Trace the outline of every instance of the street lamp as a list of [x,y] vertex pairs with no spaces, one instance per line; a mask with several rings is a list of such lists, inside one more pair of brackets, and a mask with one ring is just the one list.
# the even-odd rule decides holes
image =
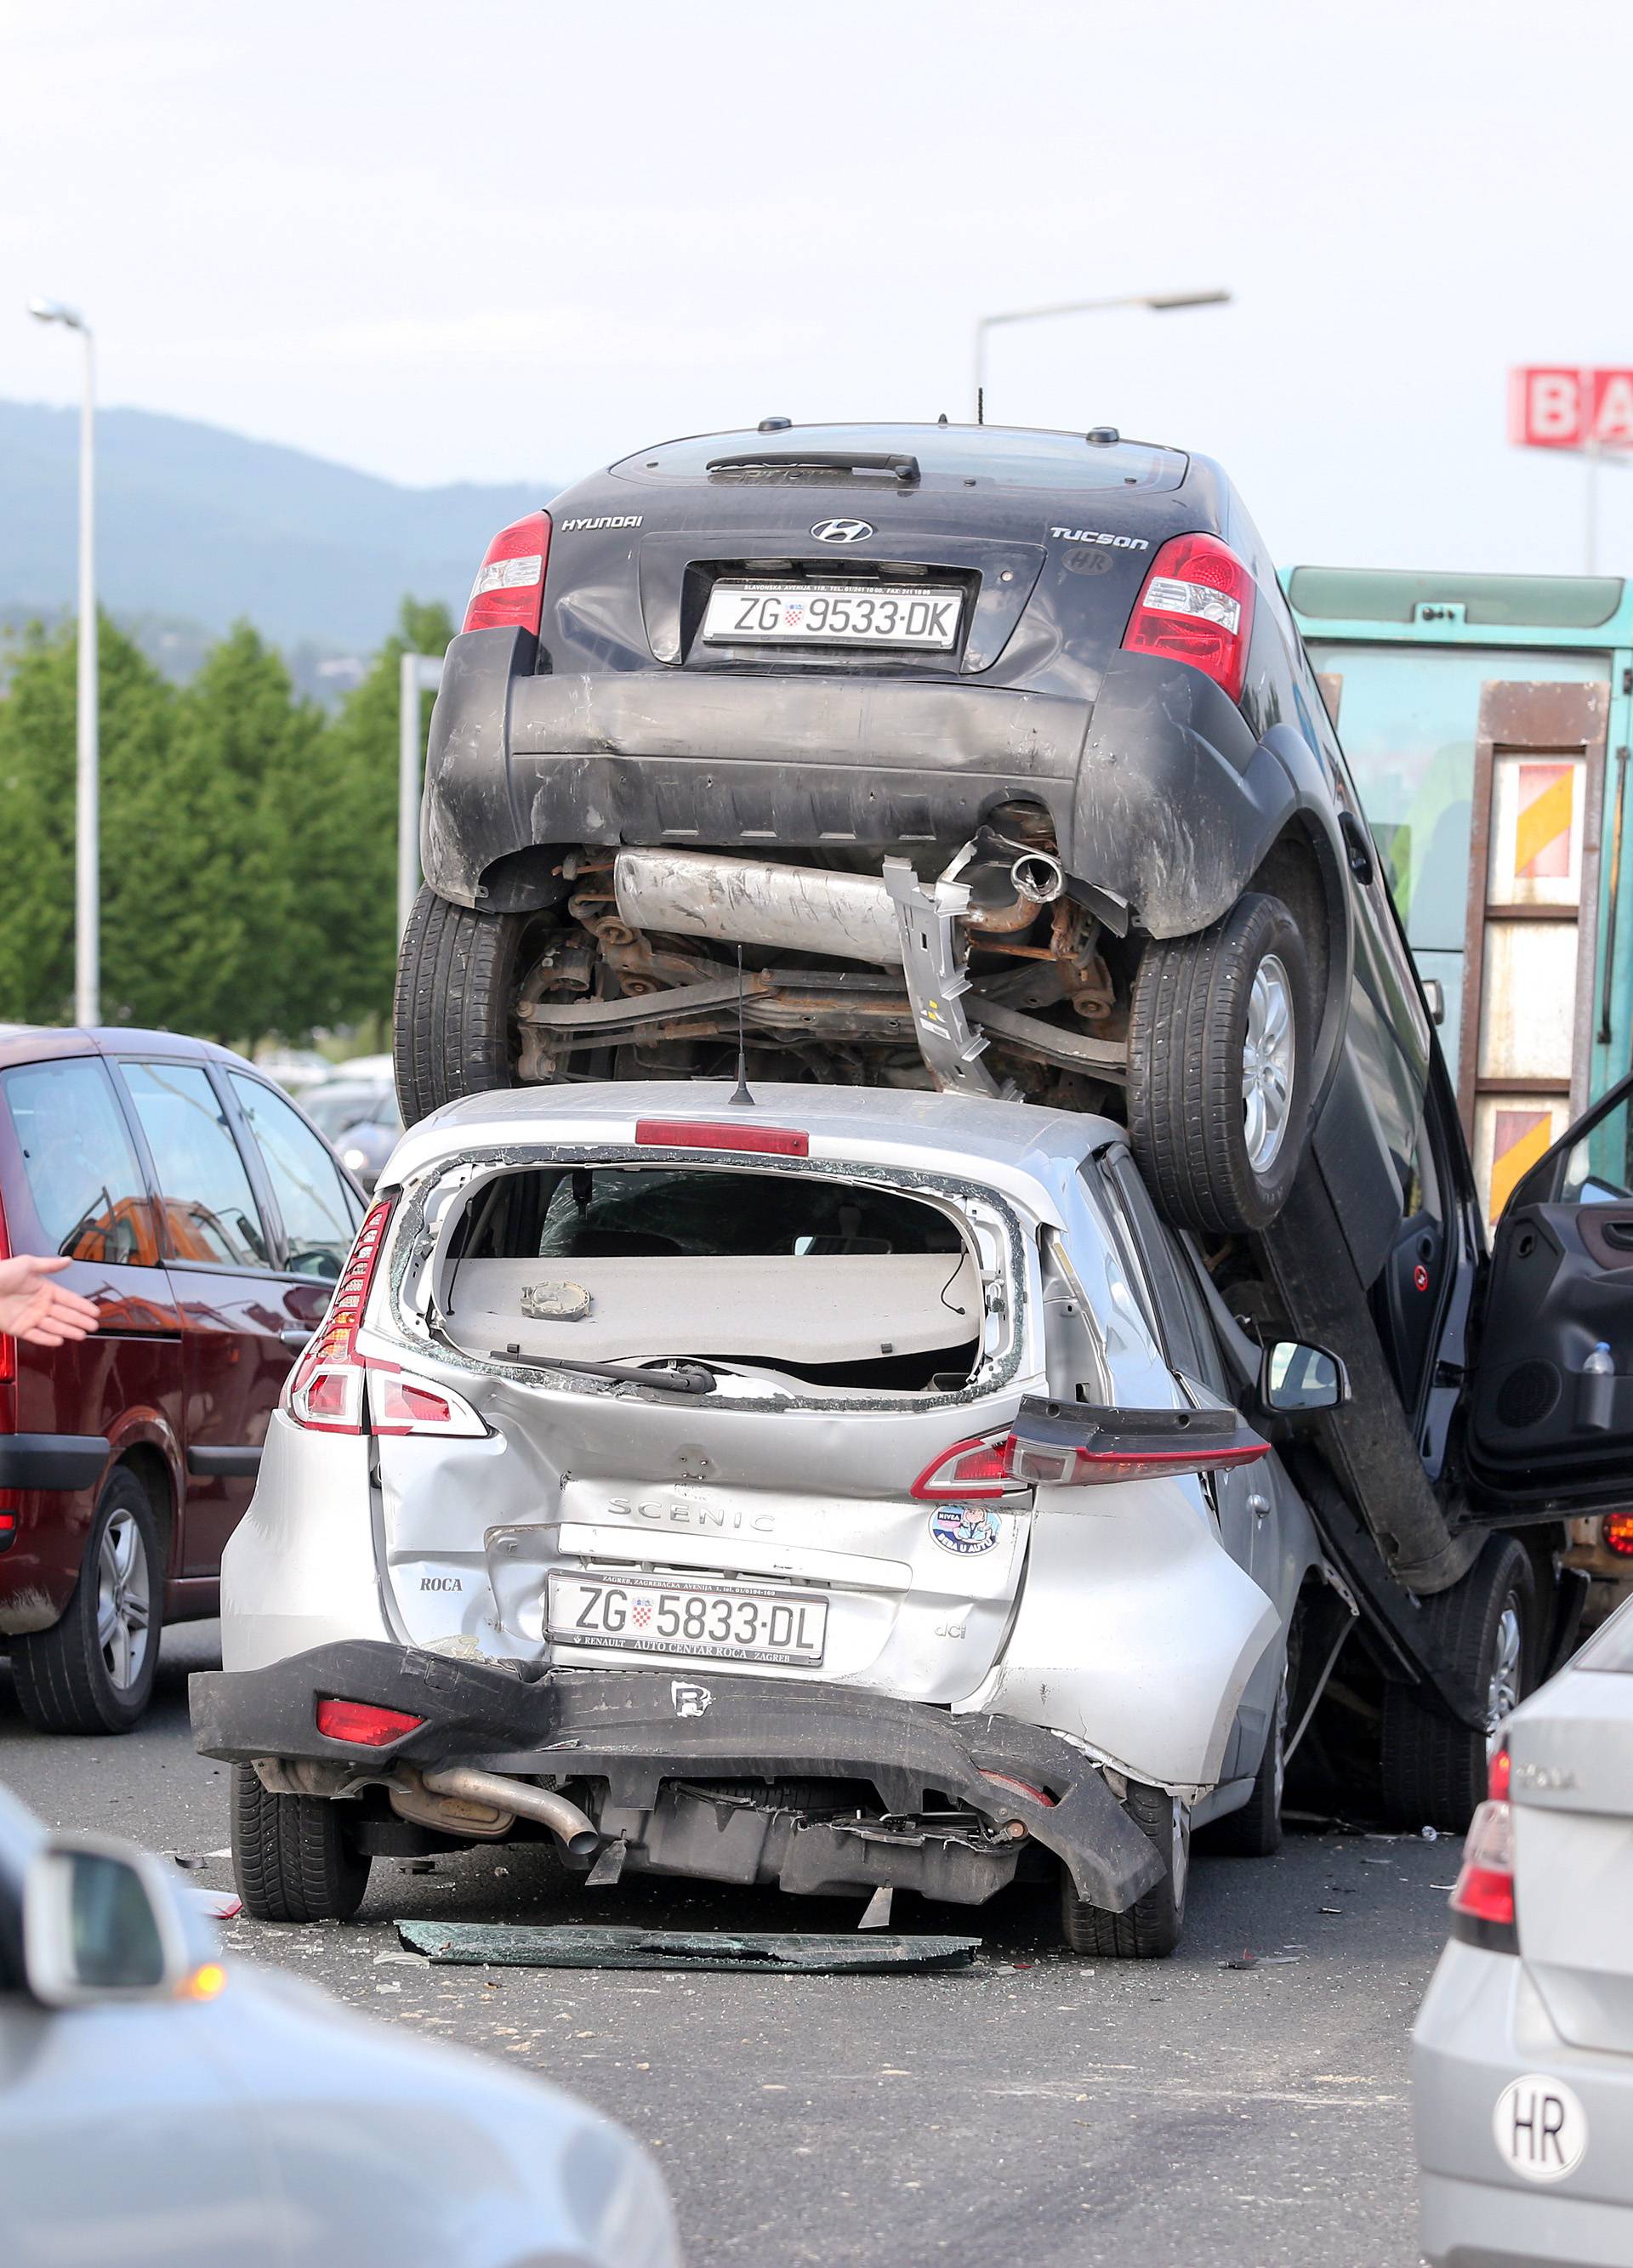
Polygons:
[[75,1019],[83,1027],[99,1022],[100,896],[98,652],[93,529],[94,352],[92,330],[79,313],[58,302],[36,298],[28,302],[27,313],[41,322],[60,324],[80,334],[84,346],[84,388],[80,426],[77,734]]
[[1231,293],[1218,289],[1194,291],[1128,295],[1054,305],[981,317],[976,323],[974,339],[975,400],[977,423],[983,422],[986,346],[988,332],[998,326],[1074,314],[1137,307],[1160,313],[1230,303]]

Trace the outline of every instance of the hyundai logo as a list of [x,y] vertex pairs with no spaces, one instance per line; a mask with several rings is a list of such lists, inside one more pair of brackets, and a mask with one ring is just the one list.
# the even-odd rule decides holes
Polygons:
[[861,519],[834,518],[816,523],[810,531],[813,537],[821,541],[846,544],[855,543],[872,536],[875,531],[871,524]]

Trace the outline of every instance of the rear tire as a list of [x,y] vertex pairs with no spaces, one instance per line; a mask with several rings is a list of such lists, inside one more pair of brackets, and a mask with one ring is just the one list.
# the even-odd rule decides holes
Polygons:
[[1208,929],[1193,936],[1147,944],[1133,989],[1128,1042],[1128,1122],[1134,1150],[1149,1187],[1171,1222],[1212,1234],[1260,1230],[1276,1217],[1290,1193],[1304,1152],[1313,1024],[1306,955],[1296,923],[1280,899],[1250,892]]
[[356,1847],[346,1829],[344,1804],[325,1799],[270,1793],[251,1764],[233,1766],[232,1844],[234,1879],[246,1911],[260,1921],[295,1923],[349,1920],[361,1905],[369,1877],[371,1859]]
[[49,1630],[11,1638],[11,1659],[18,1700],[27,1722],[38,1731],[78,1734],[125,1734],[137,1725],[150,1703],[159,1648],[165,1572],[157,1522],[146,1491],[133,1471],[117,1467],[106,1482],[94,1514],[75,1589],[59,1622]]
[[1394,1825],[1464,1833],[1487,1791],[1489,1747],[1496,1727],[1532,1687],[1538,1646],[1536,1589],[1530,1559],[1522,1546],[1511,1536],[1493,1535],[1457,1585],[1422,1602],[1422,1624],[1425,1644],[1487,1700],[1488,1726],[1475,1732],[1419,1701],[1411,1687],[1393,1683],[1385,1689],[1382,1735],[1382,1783],[1385,1812]]
[[1162,1790],[1130,1781],[1122,1808],[1156,1845],[1165,1864],[1164,1876],[1124,1912],[1113,1913],[1078,1897],[1069,1869],[1061,1867],[1061,1929],[1066,1946],[1075,1954],[1117,1959],[1161,1958],[1172,1955],[1182,1933],[1189,1864],[1190,1828],[1183,1806]]
[[528,914],[485,914],[451,903],[426,885],[419,891],[401,944],[394,1007],[394,1065],[399,1101],[405,1127],[453,1100],[517,1085],[517,1042],[513,1010],[524,939],[538,917]]

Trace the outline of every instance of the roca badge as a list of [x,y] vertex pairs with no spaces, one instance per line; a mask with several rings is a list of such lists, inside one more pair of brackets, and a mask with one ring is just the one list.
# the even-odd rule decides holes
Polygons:
[[935,1543],[959,1556],[979,1555],[990,1550],[998,1543],[1001,1531],[997,1515],[981,1506],[965,1504],[949,1504],[938,1506],[929,1516],[929,1531]]

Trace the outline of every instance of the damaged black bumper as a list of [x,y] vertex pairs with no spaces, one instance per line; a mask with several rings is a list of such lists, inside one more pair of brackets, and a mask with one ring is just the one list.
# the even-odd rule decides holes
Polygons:
[[[772,1881],[809,1893],[887,1884],[975,1904],[1009,1880],[1024,1834],[1063,1859],[1083,1898],[1120,1912],[1162,1876],[1162,1861],[1085,1756],[1053,1734],[1001,1716],[968,1715],[841,1687],[698,1672],[557,1669],[473,1663],[362,1639],[327,1646],[255,1671],[195,1673],[188,1683],[196,1747],[218,1760],[335,1763],[379,1771],[457,1764],[591,1791],[591,1813],[621,1863],[725,1881]],[[420,1726],[385,1749],[366,1750],[317,1732],[316,1704],[326,1697],[363,1702],[421,1718]],[[859,1808],[881,1814],[852,1821],[806,1821],[796,1801],[754,1796],[755,1787],[838,1780],[858,1784]],[[954,1831],[953,1810],[976,1813],[982,1831]]]
[[1258,742],[1238,707],[1199,669],[1151,656],[1119,654],[1103,677],[1074,679],[1073,688],[841,675],[645,669],[536,674],[523,633],[486,629],[454,638],[430,729],[422,825],[425,879],[446,900],[496,912],[538,909],[558,885],[562,844],[711,847],[765,857],[857,845],[917,851],[967,839],[1000,804],[1018,797],[1046,808],[1067,873],[1130,907],[1155,936],[1185,935],[1205,926],[1230,905],[1297,808],[1307,804],[1339,873],[1341,856],[1326,792],[1312,777],[1301,790],[1268,742]]

